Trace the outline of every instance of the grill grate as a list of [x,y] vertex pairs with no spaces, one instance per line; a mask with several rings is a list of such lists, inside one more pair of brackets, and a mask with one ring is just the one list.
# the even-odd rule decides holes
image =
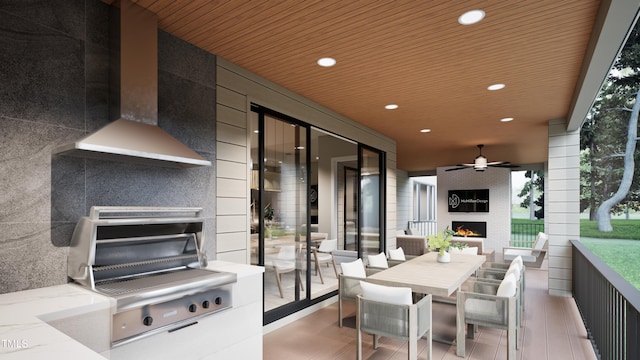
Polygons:
[[172,284],[179,283],[186,281],[193,281],[199,278],[211,277],[211,271],[200,269],[179,269],[172,271],[145,275],[132,278],[106,281],[96,285],[96,290],[106,295],[113,296],[118,296],[135,292],[143,292],[150,289],[160,287],[170,289]]

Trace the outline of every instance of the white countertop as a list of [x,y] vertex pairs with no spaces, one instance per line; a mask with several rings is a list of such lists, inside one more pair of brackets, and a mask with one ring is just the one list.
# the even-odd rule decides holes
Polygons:
[[[65,359],[105,359],[105,358],[47,323],[65,318],[102,311],[109,313],[111,308],[116,306],[114,300],[91,291],[74,284],[61,285],[17,292],[0,295],[0,359],[50,359],[64,356]],[[253,266],[217,261],[210,261],[208,268],[214,270],[232,272],[236,273],[239,279],[245,276],[263,272],[263,268]]]

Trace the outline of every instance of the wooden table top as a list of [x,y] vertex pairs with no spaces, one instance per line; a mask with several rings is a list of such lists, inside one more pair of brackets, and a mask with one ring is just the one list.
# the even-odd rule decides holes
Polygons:
[[461,286],[485,261],[485,256],[481,255],[451,254],[451,261],[448,263],[440,263],[436,261],[437,252],[431,252],[394,266],[367,277],[367,281],[378,284],[387,286],[410,287],[413,292],[441,296],[449,296]]

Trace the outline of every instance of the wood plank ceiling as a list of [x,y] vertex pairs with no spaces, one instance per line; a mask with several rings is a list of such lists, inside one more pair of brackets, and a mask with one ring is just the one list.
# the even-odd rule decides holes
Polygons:
[[[472,162],[477,153],[476,144],[486,144],[483,153],[491,161],[509,161],[516,164],[543,163],[547,158],[547,124],[549,120],[567,118],[600,1],[571,0],[511,1],[452,1],[290,0],[212,1],[137,0],[136,3],[158,14],[160,28],[201,48],[226,59],[396,140],[398,168],[410,171],[432,170],[437,167]],[[463,12],[477,8],[484,10],[487,16],[479,23],[467,26],[458,25],[457,19]],[[338,63],[329,69],[315,65],[318,59],[326,56],[334,57]],[[507,87],[498,91],[488,91],[487,86],[503,82]],[[392,103],[400,105],[397,110],[385,110],[384,106]],[[510,122],[500,122],[505,117],[515,118]],[[420,133],[425,128],[431,129],[431,133]]]

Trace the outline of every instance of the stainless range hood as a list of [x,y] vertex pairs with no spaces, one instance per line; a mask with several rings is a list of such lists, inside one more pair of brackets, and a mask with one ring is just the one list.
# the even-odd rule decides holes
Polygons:
[[205,159],[157,126],[157,115],[158,103],[157,18],[155,14],[129,1],[122,0],[121,5],[120,28],[120,77],[113,82],[120,83],[119,110],[120,117],[106,126],[74,143],[58,147],[53,151],[56,154],[143,164],[182,168],[200,166],[210,166],[211,162]]

